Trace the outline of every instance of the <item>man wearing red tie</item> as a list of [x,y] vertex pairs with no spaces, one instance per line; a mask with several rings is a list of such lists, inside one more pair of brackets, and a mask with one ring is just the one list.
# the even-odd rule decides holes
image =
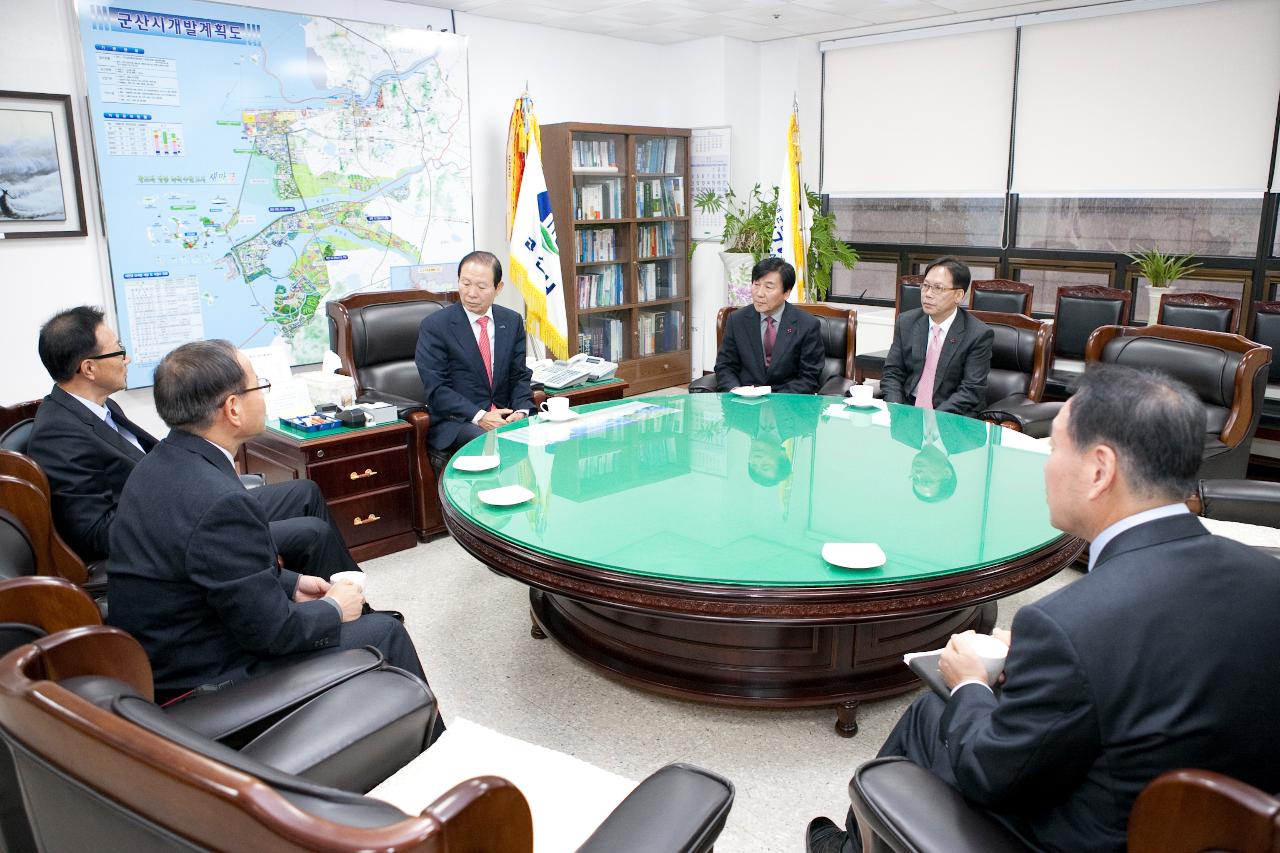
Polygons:
[[415,360],[423,385],[431,419],[427,442],[432,449],[452,452],[486,431],[528,416],[533,407],[530,385],[531,373],[526,364],[525,331],[521,315],[493,303],[503,287],[502,268],[498,258],[489,252],[475,251],[465,256],[459,264],[459,302],[424,319],[420,327]]
[[886,402],[908,404],[972,417],[981,412],[986,402],[986,386],[994,334],[991,328],[959,306],[970,284],[970,272],[966,265],[952,257],[943,257],[928,266],[921,289],[921,308],[903,313],[896,322],[894,336],[881,378],[881,391]]

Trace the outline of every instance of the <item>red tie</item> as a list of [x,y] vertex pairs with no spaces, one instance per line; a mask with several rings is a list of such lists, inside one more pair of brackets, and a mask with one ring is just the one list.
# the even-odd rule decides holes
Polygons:
[[492,356],[489,336],[487,331],[488,317],[484,316],[477,319],[479,326],[478,346],[488,379],[491,385],[493,372],[492,367]]
[[763,339],[764,359],[764,365],[767,370],[770,367],[773,350],[776,339],[775,319],[771,316],[765,318],[767,324]]

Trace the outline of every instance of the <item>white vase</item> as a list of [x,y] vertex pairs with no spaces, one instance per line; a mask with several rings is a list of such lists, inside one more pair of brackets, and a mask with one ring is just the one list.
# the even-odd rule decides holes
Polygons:
[[754,258],[751,253],[735,252],[727,252],[721,251],[720,257],[725,268],[727,279],[727,305],[736,307],[751,303],[751,271],[754,265]]
[[1147,325],[1153,325],[1157,324],[1161,300],[1164,295],[1173,291],[1173,287],[1158,287],[1148,284],[1143,286],[1147,295],[1148,305],[1148,314]]

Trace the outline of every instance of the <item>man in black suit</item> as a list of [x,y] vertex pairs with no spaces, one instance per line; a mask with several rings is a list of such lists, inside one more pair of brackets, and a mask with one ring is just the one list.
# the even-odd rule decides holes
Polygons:
[[724,392],[743,386],[771,386],[774,392],[812,394],[818,391],[825,354],[819,320],[786,300],[794,286],[796,277],[794,268],[779,257],[767,257],[757,263],[752,270],[752,305],[739,308],[729,316],[714,369],[718,391]]
[[[985,406],[987,377],[990,367],[994,330],[959,306],[970,284],[970,272],[966,265],[954,258],[944,257],[929,264],[921,290],[921,308],[905,312],[897,319],[892,344],[886,359],[880,386],[886,402],[904,403],[972,417],[981,412]],[[921,388],[932,388],[932,393],[922,392]]]
[[214,690],[265,673],[306,653],[375,646],[392,665],[424,678],[415,649],[402,624],[387,613],[362,614],[363,593],[347,579],[336,584],[278,567],[271,527],[262,508],[238,479],[232,460],[242,443],[265,429],[265,385],[259,381],[249,359],[224,340],[190,342],[168,353],[156,369],[154,392],[157,410],[171,431],[135,468],[126,484],[111,531],[108,569],[109,623],[130,632],[144,647],[151,662],[158,698],[165,700],[193,691]]
[[483,433],[528,416],[532,412],[531,373],[526,363],[525,328],[519,313],[493,304],[503,287],[502,268],[498,258],[489,252],[475,251],[465,256],[459,264],[459,302],[424,318],[420,327],[415,357],[431,418],[427,441],[431,449],[452,452]]
[[[99,309],[82,306],[58,313],[41,328],[38,343],[40,358],[56,384],[37,411],[28,451],[49,478],[55,526],[61,536],[88,563],[108,556],[109,533],[125,483],[136,466],[158,441],[128,418],[109,395],[125,388],[129,356]],[[251,493],[271,521],[273,538],[288,568],[327,577],[337,571],[358,570],[332,521],[319,488],[312,482],[304,480],[262,486]]]
[[890,418],[890,434],[894,440],[920,450],[912,459],[911,475],[913,492],[920,501],[933,503],[945,500],[954,494],[959,479],[950,460],[952,455],[985,446],[988,440],[989,424],[974,419],[944,416],[939,418],[936,412],[922,408],[896,405],[888,407]]
[[[1280,599],[1280,577],[1273,558],[1256,549],[1209,533],[1183,502],[1194,491],[1207,417],[1198,397],[1179,381],[1120,367],[1094,366],[1052,424],[1053,449],[1044,471],[1051,523],[1091,542],[1089,573],[1067,587],[1017,611],[1011,633],[996,632],[1009,646],[1002,692],[994,694],[965,634],[952,636],[939,666],[952,695],[946,702],[931,692],[917,699],[892,731],[880,755],[902,755],[935,773],[1040,850],[1124,851],[1128,813],[1141,789],[1163,772],[1182,767],[1213,769],[1270,792],[1280,788],[1280,740],[1273,731],[1280,684],[1272,675],[1280,650],[1280,625],[1272,604]],[[824,817],[809,824],[810,851],[847,851],[859,849],[851,812],[845,834]]]

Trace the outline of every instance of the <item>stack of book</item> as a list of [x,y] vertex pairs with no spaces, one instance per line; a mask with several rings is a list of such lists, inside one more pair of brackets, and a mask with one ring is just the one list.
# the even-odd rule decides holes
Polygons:
[[674,254],[676,243],[673,227],[673,223],[657,223],[659,224],[637,226],[637,252],[636,257],[641,258],[666,257]]
[[637,141],[636,148],[636,172],[650,174],[671,173],[677,171],[677,164],[678,138],[650,138]]
[[578,250],[577,259],[579,263],[603,262],[614,261],[616,257],[616,240],[614,228],[594,229],[578,230]]
[[573,171],[578,172],[611,173],[618,172],[615,142],[614,138],[598,138],[596,139],[574,139],[573,144]]
[[612,317],[591,316],[579,319],[578,352],[603,358],[609,361],[616,362],[623,360],[623,339],[622,320]]
[[683,349],[683,310],[674,307],[665,309],[642,312],[638,320],[638,357],[644,357],[663,352],[670,352]]
[[637,301],[650,301],[675,297],[678,293],[678,274],[670,261],[652,263],[644,263],[637,265]]
[[684,182],[682,177],[637,180],[635,185],[636,193],[636,216],[641,218],[652,217],[675,217],[684,215]]
[[599,273],[576,275],[577,301],[578,308],[591,308],[617,305],[623,301],[623,281],[621,266],[611,266],[603,268]]
[[622,185],[620,180],[578,185],[573,188],[574,220],[592,220],[621,218],[624,214],[621,198],[622,194]]

